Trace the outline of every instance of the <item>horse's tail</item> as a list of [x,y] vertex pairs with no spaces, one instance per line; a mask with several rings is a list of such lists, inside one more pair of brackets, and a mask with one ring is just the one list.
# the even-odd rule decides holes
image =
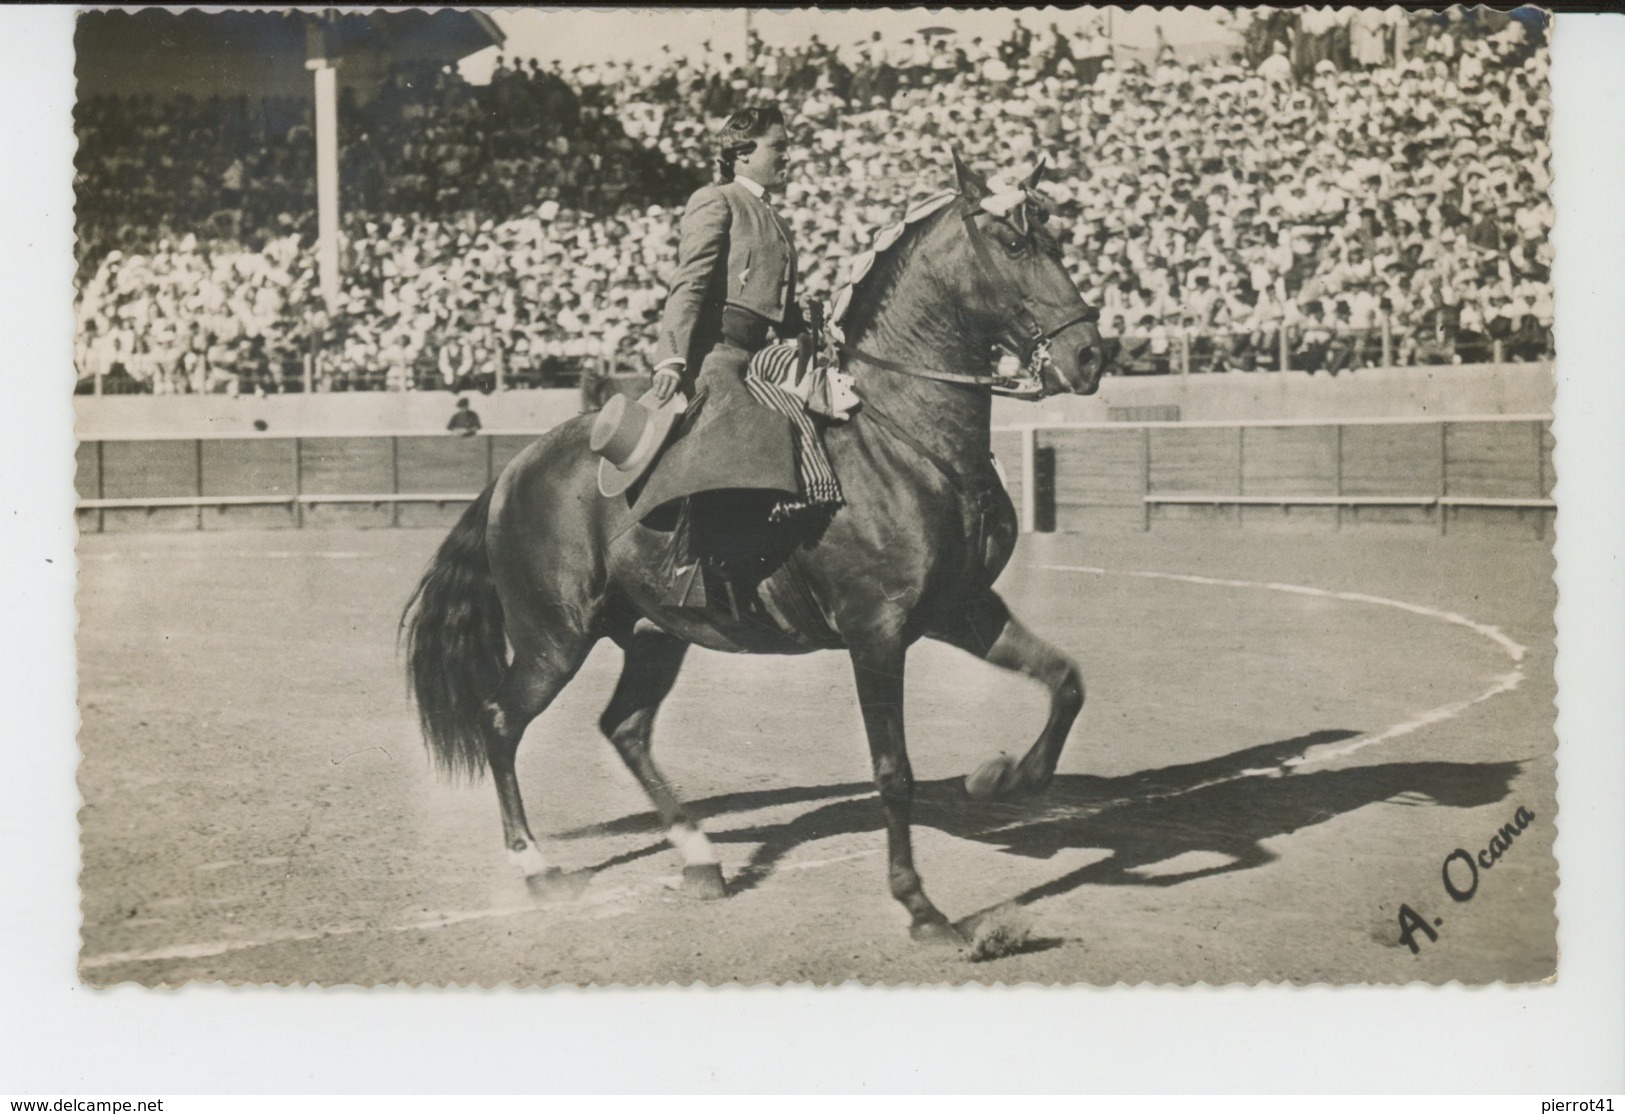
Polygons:
[[488,763],[482,726],[485,703],[495,696],[507,669],[507,655],[503,607],[495,589],[484,537],[494,488],[489,486],[464,513],[442,544],[402,613],[401,628],[407,651],[406,665],[409,689],[416,701],[423,738],[437,769],[450,776],[481,777]]

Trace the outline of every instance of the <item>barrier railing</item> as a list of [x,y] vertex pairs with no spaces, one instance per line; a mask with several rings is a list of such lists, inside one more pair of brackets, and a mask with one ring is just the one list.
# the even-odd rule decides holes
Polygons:
[[210,389],[189,380],[182,383],[161,370],[140,378],[126,372],[99,370],[81,376],[75,391],[94,396],[153,393],[153,384],[161,379],[173,394],[252,394],[262,390],[275,394],[397,393],[407,391],[494,391],[560,388],[580,389],[585,393],[601,392],[618,380],[648,381],[651,373],[622,358],[599,355],[546,355],[521,366],[498,362],[488,371],[458,371],[449,382],[437,366],[388,369],[380,365],[351,370],[334,370],[325,354],[308,354],[280,365],[232,372]]
[[1302,371],[1336,373],[1373,367],[1414,366],[1485,362],[1502,365],[1510,356],[1521,362],[1548,362],[1551,358],[1551,330],[1526,330],[1506,337],[1472,333],[1435,334],[1430,328],[1419,333],[1384,320],[1365,328],[1294,322],[1261,330],[1202,330],[1171,324],[1146,332],[1130,329],[1105,337],[1117,375],[1181,375],[1241,371]]
[[[1363,329],[1293,323],[1255,333],[1246,330],[1198,329],[1171,324],[1146,333],[1133,328],[1106,338],[1116,373],[1128,375],[1168,375],[1250,370],[1334,372],[1364,368],[1486,362],[1501,365],[1509,356],[1528,363],[1551,360],[1551,333],[1545,328],[1509,335],[1414,333],[1384,320]],[[592,395],[614,388],[606,385],[617,380],[649,381],[647,366],[623,352],[615,354],[551,353],[512,366],[499,360],[488,370],[459,370],[449,382],[435,363],[390,371],[381,366],[339,371],[330,367],[330,355],[309,352],[281,367],[235,372],[236,389],[225,393],[252,393],[262,388],[273,393],[332,393],[461,390],[503,391],[553,387],[579,388]],[[82,377],[80,392],[95,395],[149,392],[152,379],[96,372]],[[1325,341],[1305,342],[1305,333],[1325,335]],[[1404,364],[1395,364],[1403,349],[1411,356]],[[186,393],[205,393],[188,383]]]

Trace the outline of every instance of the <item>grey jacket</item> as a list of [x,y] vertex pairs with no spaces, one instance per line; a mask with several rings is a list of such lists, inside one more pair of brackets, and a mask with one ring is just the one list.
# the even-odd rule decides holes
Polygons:
[[684,358],[693,374],[705,352],[695,352],[696,341],[714,343],[719,333],[723,305],[739,306],[769,320],[783,333],[797,331],[801,317],[796,302],[797,259],[788,226],[772,209],[737,182],[703,186],[691,196],[681,220],[678,262],[662,317],[655,359],[656,365],[674,357]]

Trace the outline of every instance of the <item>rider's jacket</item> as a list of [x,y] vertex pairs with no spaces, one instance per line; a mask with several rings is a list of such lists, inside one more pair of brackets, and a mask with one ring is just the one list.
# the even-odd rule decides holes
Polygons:
[[678,263],[662,317],[655,358],[656,367],[682,361],[689,370],[688,382],[711,347],[723,338],[725,306],[763,318],[781,336],[792,335],[800,330],[800,314],[796,302],[797,259],[788,224],[751,188],[755,183],[738,178],[730,182],[704,186],[692,195],[681,219]]

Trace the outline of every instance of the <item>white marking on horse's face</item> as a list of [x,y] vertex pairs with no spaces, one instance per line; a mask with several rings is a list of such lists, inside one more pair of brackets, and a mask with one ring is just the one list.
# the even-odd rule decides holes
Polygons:
[[704,832],[695,827],[688,827],[681,825],[674,825],[668,832],[668,839],[681,855],[686,866],[716,865],[718,861],[714,848]]
[[535,843],[527,843],[524,849],[518,851],[510,850],[508,853],[510,861],[527,877],[543,874],[549,869],[549,864]]

